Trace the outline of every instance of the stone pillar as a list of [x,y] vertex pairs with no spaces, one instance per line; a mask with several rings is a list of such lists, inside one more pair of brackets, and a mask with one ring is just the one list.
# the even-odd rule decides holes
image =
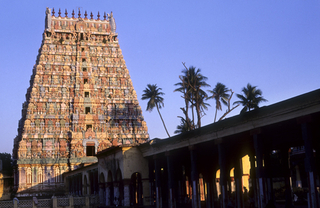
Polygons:
[[76,174],[75,177],[75,194],[78,195],[79,195],[79,188],[80,190],[79,183],[79,174]]
[[205,194],[206,208],[210,208],[214,207],[214,192],[215,194],[214,187],[215,187],[214,182],[215,181],[213,175],[212,171],[213,170],[209,169],[206,175],[205,182],[207,189],[207,194]]
[[266,181],[267,191],[266,196],[268,204],[273,204],[274,206],[275,202],[273,188],[272,171],[270,167],[271,167],[270,155],[270,151],[269,154],[265,154],[264,161],[265,167]]
[[309,196],[309,200],[308,198],[310,208],[314,208],[319,207],[319,202],[317,189],[316,184],[316,170],[314,157],[312,141],[311,133],[309,128],[310,128],[307,123],[312,118],[305,118],[301,123],[302,136],[304,141],[305,151],[305,168],[308,176]]
[[88,190],[88,194],[90,195],[94,194],[92,189],[93,185],[93,180],[92,171],[89,170],[88,173],[88,181],[89,181],[88,185],[89,189]]
[[252,199],[254,200],[255,204],[252,206],[257,207],[258,198],[257,193],[256,173],[255,164],[255,158],[254,154],[250,154],[249,156],[250,164],[250,178],[251,186],[249,192],[249,199],[251,203]]
[[56,197],[52,197],[52,207],[54,208],[58,208],[57,202],[57,198]]
[[85,199],[85,207],[90,207],[90,200],[88,196],[86,196]]
[[242,162],[241,157],[240,159],[236,159],[234,172],[234,176],[236,189],[236,207],[239,208],[243,207],[243,203],[242,186]]
[[13,206],[14,208],[18,208],[18,200],[19,199],[15,198],[13,200]]
[[130,184],[131,180],[129,179],[124,179],[123,182],[123,189],[124,187],[123,194],[124,192],[123,206],[130,206]]
[[93,170],[92,174],[93,176],[93,194],[97,194],[97,191],[96,191],[98,187],[98,183],[96,174],[97,170]]
[[227,178],[230,173],[228,172],[227,165],[227,161],[226,148],[224,144],[219,144],[218,147],[219,158],[220,174],[220,178],[221,194],[220,207],[222,208],[226,208],[227,206],[228,201],[227,186]]
[[150,201],[150,205],[155,205],[154,200],[154,190],[155,186],[154,181],[154,164],[153,159],[152,161],[150,158],[148,167],[149,169],[149,187]]
[[18,179],[19,179],[18,187],[19,186],[21,186],[22,180],[21,181],[22,175],[22,167],[18,167],[19,175]]
[[148,178],[146,179],[142,179],[142,191],[141,189],[142,193],[141,193],[143,197],[142,201],[143,199],[142,205],[145,206],[151,205],[151,199],[149,187],[149,180]]
[[103,183],[99,183],[99,198],[100,204],[104,204],[104,199],[103,201],[105,194],[105,184]]
[[107,182],[106,185],[107,183],[106,190],[106,206],[111,206],[113,201],[113,196],[111,196],[111,191],[112,193],[111,187],[112,189],[111,182]]
[[113,203],[115,206],[119,206],[120,204],[119,205],[120,201],[120,195],[119,186],[119,182],[114,182],[113,185],[114,197],[113,197],[114,199]]
[[290,174],[289,157],[288,152],[288,148],[284,148],[280,150],[281,154],[281,157],[283,170],[285,181],[285,201],[286,199],[285,207],[288,208],[293,207],[292,193],[291,190]]
[[192,192],[192,208],[198,208],[200,203],[199,195],[198,182],[199,180],[197,166],[197,158],[196,153],[194,149],[194,146],[189,146],[190,155],[191,163],[191,174]]
[[79,176],[79,184],[80,188],[79,186],[79,191],[80,193],[78,194],[82,196],[83,195],[83,191],[81,190],[83,190],[82,186],[83,188],[82,180],[83,176],[82,178],[82,173],[80,173]]
[[263,173],[263,151],[264,153],[263,144],[263,140],[260,135],[259,132],[254,132],[253,137],[254,141],[254,145],[256,158],[257,166],[256,171],[257,183],[258,207],[259,208],[264,208],[266,205],[266,200],[265,187]]
[[170,152],[166,152],[167,165],[168,177],[168,187],[169,191],[168,206],[169,208],[173,208],[175,207],[174,188],[174,182],[173,165],[172,156],[170,156]]
[[71,191],[70,189],[71,194],[74,194],[75,190],[75,181],[74,176],[70,176],[71,184]]
[[37,174],[34,174],[34,173],[36,169],[36,167],[32,166],[31,169],[31,181],[32,187],[34,187],[36,183],[36,181],[35,181],[37,178]]
[[69,207],[72,208],[74,207],[74,200],[73,196],[69,196]]
[[156,187],[156,208],[161,208],[162,206],[161,188],[161,177],[160,162],[158,158],[154,157],[155,175],[155,179],[156,179],[155,183]]

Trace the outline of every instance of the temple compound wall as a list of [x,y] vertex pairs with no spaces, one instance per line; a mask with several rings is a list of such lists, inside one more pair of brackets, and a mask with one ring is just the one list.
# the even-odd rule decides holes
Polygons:
[[149,168],[148,160],[143,157],[137,145],[120,145],[122,146],[112,147],[107,149],[97,154],[98,162],[89,166],[83,167],[73,171],[65,173],[64,174],[66,190],[66,195],[75,195],[79,196],[94,195],[99,196],[99,204],[105,206],[143,206],[151,205],[153,199],[150,197],[151,193],[149,177]]
[[13,157],[16,163],[14,174],[14,188],[18,196],[64,194],[63,173],[97,162],[96,153],[112,146],[128,145],[146,142],[149,137],[146,124],[143,117],[132,82],[119,45],[115,22],[112,12],[100,18],[100,13],[95,20],[92,13],[88,16],[87,12],[81,17],[80,10],[76,18],[74,11],[69,18],[66,10],[63,18],[60,9],[56,16],[55,10],[46,9],[46,15],[45,28],[42,42],[26,95],[26,100],[23,104],[22,111],[22,117],[19,122],[18,135],[14,140]]

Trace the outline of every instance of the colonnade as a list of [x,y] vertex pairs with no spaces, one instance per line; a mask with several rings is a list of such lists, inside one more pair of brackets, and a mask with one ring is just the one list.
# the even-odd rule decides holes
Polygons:
[[[284,179],[285,197],[285,207],[293,207],[292,177],[291,175],[292,169],[299,175],[301,171],[305,171],[308,178],[308,203],[311,208],[319,207],[319,198],[317,190],[317,182],[319,165],[314,157],[320,157],[320,147],[319,142],[315,142],[314,134],[312,124],[305,118],[297,119],[295,127],[299,127],[299,129],[292,130],[294,135],[290,143],[291,134],[283,137],[285,130],[279,134],[275,133],[269,129],[258,128],[232,137],[221,138],[218,142],[214,141],[185,146],[175,150],[162,152],[149,157],[149,176],[151,195],[154,200],[154,204],[156,208],[165,207],[173,208],[180,207],[205,208],[216,207],[226,208],[231,203],[234,207],[241,208],[251,205],[260,208],[276,204],[274,193],[273,182],[273,177],[280,177]],[[292,147],[304,145],[305,163],[304,161],[305,170],[300,170],[296,172],[296,167],[290,169],[290,153]],[[242,179],[243,173],[241,159],[245,155],[249,155],[250,161],[250,181],[249,194],[244,192]],[[279,156],[280,170],[276,170],[271,161],[271,157],[276,154]],[[230,170],[234,167],[234,176],[235,192],[231,193],[231,185]],[[216,187],[216,171],[220,169],[219,187]]]
[[85,195],[98,194],[99,190],[98,177],[98,169],[93,169],[85,172],[81,172],[67,176],[66,180],[67,178],[68,193],[74,195],[78,195],[80,196]]

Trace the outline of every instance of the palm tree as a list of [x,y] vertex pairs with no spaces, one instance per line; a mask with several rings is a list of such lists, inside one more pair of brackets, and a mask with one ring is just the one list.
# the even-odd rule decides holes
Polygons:
[[240,100],[233,103],[236,104],[241,104],[245,107],[241,110],[240,114],[251,110],[252,109],[256,109],[260,107],[258,105],[262,102],[266,102],[267,100],[262,97],[262,91],[259,89],[257,89],[257,86],[253,86],[249,83],[248,82],[247,87],[242,88],[242,91],[244,95],[238,94],[236,94],[237,96]]
[[210,93],[212,93],[212,96],[208,98],[211,99],[211,98],[215,99],[216,104],[216,108],[214,122],[216,122],[217,111],[220,110],[222,110],[222,106],[221,102],[227,106],[228,106],[228,102],[230,97],[230,94],[227,93],[229,90],[225,85],[219,82],[218,82],[214,88],[212,89],[214,90],[209,90]]
[[189,110],[190,101],[191,103],[190,97],[191,97],[189,89],[187,86],[188,86],[187,74],[188,74],[186,70],[184,70],[181,72],[185,75],[180,75],[179,78],[182,81],[180,82],[175,84],[175,86],[179,86],[178,88],[173,91],[175,92],[177,91],[182,93],[184,95],[180,96],[184,99],[185,103],[185,108],[181,108],[183,111],[185,116],[185,120],[191,128],[191,130],[194,129],[193,126],[193,121],[190,121],[188,114]]
[[[206,83],[207,77],[203,76],[200,72],[201,70],[192,66],[188,68],[187,67],[182,71],[183,75],[179,77],[181,81],[180,83],[176,83],[175,85],[180,87],[175,90],[183,93],[183,97],[185,100],[186,108],[186,121],[191,120],[187,117],[188,115],[189,102],[191,104],[192,118],[193,122],[194,120],[194,108],[195,108],[197,115],[197,125],[196,125],[199,129],[201,126],[201,115],[203,108],[200,106],[203,106],[203,101],[207,96],[206,92],[202,90],[201,86],[202,87],[206,87],[211,86]],[[191,126],[195,126],[194,124]]]
[[181,119],[180,121],[180,125],[178,125],[176,130],[173,132],[176,134],[184,133],[185,132],[190,131],[190,129],[186,121],[183,117],[177,116]]
[[159,110],[160,109],[165,106],[164,105],[163,101],[165,100],[160,96],[164,95],[164,93],[160,91],[163,89],[156,86],[158,85],[154,84],[148,84],[145,90],[143,90],[144,94],[142,96],[142,100],[144,100],[148,99],[150,101],[148,101],[146,110],[150,112],[151,112],[154,107],[156,107],[163,124],[167,134],[169,138],[170,136],[166,127],[163,119]]

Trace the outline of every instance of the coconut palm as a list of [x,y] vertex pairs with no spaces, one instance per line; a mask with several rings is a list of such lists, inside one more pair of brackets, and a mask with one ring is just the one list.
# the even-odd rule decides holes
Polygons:
[[[186,108],[185,108],[187,113],[186,116],[186,120],[188,120],[188,109],[190,105],[191,107],[192,115],[192,119],[194,122],[194,108],[195,108],[197,115],[197,127],[200,128],[201,126],[201,116],[202,110],[201,106],[203,106],[203,98],[206,98],[207,96],[206,92],[202,90],[202,87],[206,87],[210,86],[210,85],[206,83],[207,77],[203,76],[200,72],[201,70],[192,66],[188,68],[187,67],[182,71],[183,75],[181,76],[180,77],[181,82],[175,84],[175,85],[180,87],[175,90],[183,93],[183,97],[185,100]],[[191,126],[195,126],[194,124]]]
[[190,128],[188,124],[184,118],[180,116],[178,116],[180,119],[180,125],[178,125],[176,130],[173,132],[176,134],[184,133],[185,132],[190,131]]
[[167,129],[161,114],[159,109],[160,109],[165,106],[164,105],[163,101],[165,100],[160,96],[164,95],[164,93],[160,91],[163,89],[156,86],[158,85],[154,84],[148,84],[145,90],[143,90],[144,94],[142,96],[142,100],[144,100],[148,99],[150,101],[148,101],[146,110],[150,112],[151,112],[154,107],[156,107],[163,124],[167,134],[168,134],[169,138],[170,136]]
[[251,109],[255,109],[259,108],[259,104],[262,102],[266,102],[267,100],[262,97],[262,91],[259,89],[257,89],[257,86],[253,86],[249,83],[248,83],[246,88],[245,86],[242,90],[243,95],[239,94],[236,94],[237,96],[240,100],[233,103],[236,104],[240,104],[244,106],[240,113],[244,113],[245,112],[253,110]]
[[184,70],[181,72],[185,74],[184,75],[180,75],[179,78],[182,81],[180,82],[175,84],[175,86],[179,86],[178,88],[173,91],[176,92],[180,92],[184,95],[180,96],[184,99],[185,103],[185,108],[181,108],[183,111],[185,116],[185,120],[191,128],[191,130],[194,129],[193,126],[193,120],[192,122],[189,118],[188,111],[189,113],[189,108],[191,100],[190,101],[191,96],[190,89],[189,91],[188,85],[187,74],[188,74],[186,70]]
[[217,111],[220,110],[222,111],[222,106],[221,102],[227,106],[228,106],[228,102],[230,97],[230,94],[228,94],[228,91],[230,91],[225,85],[219,82],[218,82],[214,88],[213,89],[208,91],[213,95],[208,98],[211,99],[215,99],[216,107],[215,115],[214,120],[215,123],[216,121]]

